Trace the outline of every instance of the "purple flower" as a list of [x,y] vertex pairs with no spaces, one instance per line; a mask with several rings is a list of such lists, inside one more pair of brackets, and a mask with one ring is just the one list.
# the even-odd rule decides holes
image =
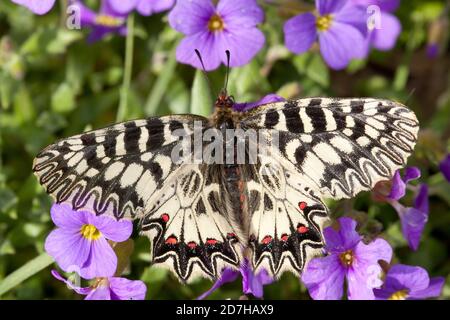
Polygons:
[[138,280],[134,281],[119,277],[97,278],[93,286],[87,287],[78,287],[66,279],[63,278],[56,270],[52,270],[51,273],[57,279],[67,284],[68,287],[79,294],[86,295],[85,300],[145,300],[146,290],[147,290],[144,282]]
[[429,213],[428,192],[428,186],[425,184],[420,184],[417,194],[414,200],[414,207],[405,207],[397,201],[390,201],[391,204],[396,210],[399,215],[401,223],[403,236],[407,240],[409,245],[412,250],[417,250],[419,246],[422,233],[427,222]]
[[51,209],[51,217],[57,228],[50,233],[47,238],[45,244],[45,249],[49,255],[51,255],[62,269],[67,272],[71,272],[76,271],[82,277],[86,279],[91,279],[97,277],[106,277],[113,276],[116,270],[117,264],[117,258],[113,250],[107,240],[118,242],[122,242],[128,239],[131,235],[133,226],[131,222],[125,220],[117,221],[107,216],[97,216],[91,213],[84,211],[74,211],[68,204],[54,204]]
[[449,154],[440,162],[439,166],[440,170],[448,182],[450,182],[450,154]]
[[171,9],[175,3],[175,0],[108,0],[110,5],[115,12],[123,14],[127,14],[131,12],[131,11],[135,9],[142,15],[149,16],[153,14],[162,12]]
[[56,1],[57,0],[10,0],[13,2],[27,8],[36,14],[41,15],[48,13],[53,7]]
[[394,175],[393,179],[390,194],[386,197],[391,200],[398,200],[404,197],[406,193],[407,184],[411,181],[418,179],[421,175],[420,169],[416,167],[409,167],[405,169],[405,173],[403,177],[401,177],[400,170],[397,170]]
[[342,69],[346,67],[353,58],[362,58],[366,55],[364,35],[361,32],[355,25],[361,25],[365,23],[365,16],[359,6],[348,4],[347,0],[316,0],[317,16],[312,13],[304,13],[296,16],[288,20],[284,26],[285,43],[288,49],[296,54],[300,54],[309,50],[318,38],[321,53],[326,63],[333,69]]
[[347,280],[348,294],[348,298],[352,300],[369,300],[374,299],[373,289],[382,285],[380,278],[382,270],[378,263],[379,260],[390,261],[392,256],[392,249],[388,243],[382,239],[377,239],[367,245],[362,241],[362,237],[356,232],[356,221],[345,217],[339,219],[340,226],[340,230],[337,231],[330,227],[325,228],[324,233],[326,245],[325,249],[328,255],[324,257],[312,259],[307,265],[302,277],[304,283],[313,299],[322,300],[334,300],[341,299],[343,295],[345,277]]
[[440,52],[440,49],[439,44],[435,43],[429,43],[427,46],[426,53],[428,58],[433,59],[437,58]]
[[263,298],[263,286],[273,283],[273,278],[269,276],[265,270],[262,271],[257,275],[254,274],[247,260],[245,260],[242,265],[239,271],[234,270],[228,268],[224,270],[221,276],[214,284],[210,289],[201,295],[198,299],[203,299],[219,288],[226,283],[233,282],[237,279],[239,275],[242,275],[243,294],[251,294],[258,298]]
[[194,1],[184,0],[178,0],[175,6],[169,15],[169,22],[172,27],[187,36],[180,43],[176,52],[177,61],[188,64],[201,69],[201,65],[195,53],[195,48],[199,51],[203,58],[206,70],[217,69],[221,62],[225,64],[227,60],[225,51],[229,50],[231,54],[230,66],[235,67],[247,64],[263,46],[265,41],[264,34],[255,26],[263,21],[264,15],[256,0],[220,0],[216,7],[211,0],[198,0]]
[[92,28],[92,32],[87,40],[92,43],[101,39],[110,33],[118,33],[121,35],[125,36],[127,32],[126,21],[126,14],[122,14],[118,13],[112,9],[109,3],[109,0],[103,0],[100,9],[98,13],[94,12],[79,1],[75,0],[72,4],[78,6],[80,13],[80,18],[81,26]]
[[285,101],[285,99],[275,94],[268,94],[260,100],[256,102],[241,103],[237,103],[233,105],[233,109],[237,111],[244,112],[256,107],[266,104],[278,102],[283,101]]
[[377,300],[413,300],[431,298],[440,296],[445,279],[441,277],[430,278],[425,269],[418,267],[403,265],[399,264],[391,267],[391,268],[387,274],[384,285],[379,289],[374,289],[374,293]]
[[390,192],[386,197],[379,193],[378,198],[383,201],[386,201],[392,205],[399,215],[401,223],[403,236],[408,242],[410,249],[417,250],[420,242],[421,235],[428,220],[429,211],[428,198],[428,185],[422,184],[418,187],[410,187],[416,189],[417,189],[413,207],[406,207],[399,202],[406,194],[406,190],[409,182],[418,179],[421,175],[420,170],[416,167],[409,167],[405,169],[404,177],[402,177],[399,170],[397,170],[392,180]]
[[400,4],[400,0],[352,0],[353,3],[364,8],[367,16],[367,22],[361,31],[367,35],[367,39],[368,51],[370,46],[382,51],[386,51],[390,50],[394,47],[402,29],[400,21],[392,12],[396,10]]

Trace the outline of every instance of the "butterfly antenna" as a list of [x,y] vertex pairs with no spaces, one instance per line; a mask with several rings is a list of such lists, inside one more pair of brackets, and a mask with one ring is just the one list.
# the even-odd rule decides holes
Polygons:
[[198,49],[195,49],[195,52],[200,62],[202,67],[202,71],[207,82],[209,88],[210,94],[214,91],[212,91],[212,86],[210,80],[206,71],[202,57]]
[[228,84],[230,69],[230,52],[231,51],[227,50],[224,52],[226,53],[227,61],[226,75],[225,78],[224,87],[223,89],[225,93],[227,92],[227,88]]

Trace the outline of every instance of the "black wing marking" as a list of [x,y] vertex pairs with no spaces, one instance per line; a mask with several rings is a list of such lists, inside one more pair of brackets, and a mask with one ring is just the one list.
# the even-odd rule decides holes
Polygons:
[[243,115],[241,125],[243,129],[274,129],[266,132],[269,141],[275,132],[279,138],[279,145],[274,148],[280,152],[273,152],[273,157],[280,162],[290,162],[299,172],[299,179],[325,197],[342,198],[349,198],[361,191],[371,189],[378,181],[390,179],[398,168],[404,166],[416,143],[419,128],[417,119],[414,113],[401,104],[385,100],[369,99],[341,99],[313,98],[265,105],[254,109]]

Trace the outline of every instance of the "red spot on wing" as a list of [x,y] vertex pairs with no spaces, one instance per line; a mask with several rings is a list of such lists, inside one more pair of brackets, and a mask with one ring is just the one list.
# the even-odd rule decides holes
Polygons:
[[298,205],[300,209],[300,210],[304,210],[307,206],[307,203],[303,201],[301,203],[300,201]]
[[297,228],[297,232],[302,234],[308,232],[309,229],[305,226],[303,225],[299,225]]
[[262,240],[262,243],[266,245],[270,243],[273,239],[270,235],[265,236]]
[[281,237],[281,240],[285,242],[288,240],[288,235],[287,234],[283,234]]
[[236,234],[234,233],[228,233],[227,236],[228,239],[231,239],[236,238]]
[[165,213],[161,215],[161,218],[165,224],[166,223],[168,222],[170,217],[169,216],[169,215]]
[[206,244],[212,246],[216,245],[218,241],[215,239],[209,238],[206,240]]
[[198,246],[197,245],[194,241],[192,241],[187,244],[190,249],[194,249]]
[[175,236],[171,236],[167,238],[165,242],[165,243],[169,245],[173,245],[177,244],[178,241],[176,237]]

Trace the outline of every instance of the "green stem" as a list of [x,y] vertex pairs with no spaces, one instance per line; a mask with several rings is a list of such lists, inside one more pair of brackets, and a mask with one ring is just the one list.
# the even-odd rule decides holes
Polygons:
[[53,258],[46,253],[42,253],[42,254],[30,261],[15,271],[10,274],[0,282],[0,296],[7,292],[21,283],[32,276],[44,269],[50,265],[54,262]]
[[133,63],[134,37],[134,14],[130,14],[127,21],[127,28],[126,47],[125,56],[124,71],[123,82],[120,94],[120,101],[116,119],[117,122],[125,121],[124,120],[127,114],[128,100],[129,92],[131,83]]
[[60,18],[60,25],[63,29],[66,26],[67,12],[66,13],[68,5],[68,4],[67,0],[60,0],[60,11],[61,9]]

